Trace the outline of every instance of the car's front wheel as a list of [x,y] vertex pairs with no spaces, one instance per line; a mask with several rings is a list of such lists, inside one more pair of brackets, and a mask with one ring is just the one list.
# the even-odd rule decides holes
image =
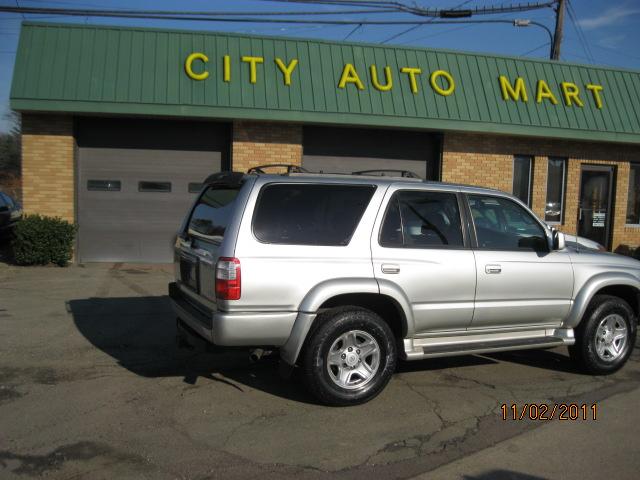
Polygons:
[[632,352],[636,338],[636,319],[633,311],[627,302],[620,298],[608,295],[595,295],[576,331],[576,344],[569,348],[570,356],[589,373],[601,375],[613,373],[618,370],[625,364]]
[[353,405],[366,402],[380,393],[391,378],[396,366],[396,354],[395,338],[388,325],[374,312],[354,307],[342,307],[325,312],[316,319],[320,326],[311,334],[303,355],[303,366],[305,382],[311,393],[324,403],[331,405]]

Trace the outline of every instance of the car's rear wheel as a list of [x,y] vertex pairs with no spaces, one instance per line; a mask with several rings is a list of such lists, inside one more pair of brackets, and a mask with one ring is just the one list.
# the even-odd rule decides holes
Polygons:
[[576,343],[569,348],[570,356],[589,373],[601,375],[613,373],[618,370],[625,364],[632,352],[635,343],[637,331],[637,320],[632,309],[627,302],[620,298],[608,295],[595,295],[576,331]]
[[311,335],[305,348],[302,360],[305,382],[311,393],[324,403],[331,405],[353,405],[366,402],[380,393],[389,381],[395,369],[397,356],[394,336],[389,327],[378,315],[373,312],[355,307],[342,307],[322,313],[316,320],[320,325]]

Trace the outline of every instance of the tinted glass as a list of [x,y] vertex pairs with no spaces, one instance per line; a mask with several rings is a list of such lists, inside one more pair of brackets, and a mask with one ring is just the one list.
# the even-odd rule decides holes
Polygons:
[[380,245],[387,247],[403,247],[404,245],[402,227],[402,223],[399,204],[397,195],[394,195],[391,199],[387,208],[380,235]]
[[138,192],[171,192],[171,182],[146,181],[140,181],[138,184]]
[[0,193],[0,207],[7,206],[9,206],[8,198],[1,192]]
[[491,249],[518,250],[528,250],[543,251],[548,249],[545,233],[543,229],[533,216],[518,204],[507,199],[495,197],[469,195],[469,202],[475,226],[478,243],[480,248]]
[[87,180],[87,190],[92,191],[121,191],[121,182],[114,180]]
[[526,204],[530,206],[530,179],[532,159],[528,156],[515,156],[513,166],[513,194]]
[[233,210],[234,202],[241,187],[227,188],[223,188],[216,186],[207,188],[198,201],[189,222],[188,233],[203,238],[216,242],[221,242],[231,217]]
[[629,183],[627,205],[627,209],[626,224],[640,224],[640,165],[636,164],[631,164],[630,169]]
[[309,245],[343,246],[348,244],[373,194],[375,187],[363,185],[326,185],[282,184],[265,186],[260,193],[253,221],[253,231],[258,240],[265,243]]
[[550,222],[561,222],[563,207],[564,179],[565,175],[565,159],[561,158],[548,158],[547,195],[545,209],[545,221]]
[[382,228],[380,242],[382,246],[395,247],[401,246],[409,248],[452,247],[463,247],[463,237],[459,210],[456,195],[452,193],[438,192],[401,191],[394,194],[389,205]]

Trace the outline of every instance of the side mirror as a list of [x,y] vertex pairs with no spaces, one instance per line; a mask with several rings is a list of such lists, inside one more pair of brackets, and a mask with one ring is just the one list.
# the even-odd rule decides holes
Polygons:
[[565,249],[566,245],[565,241],[565,237],[564,233],[560,232],[556,229],[552,229],[553,249],[554,250],[561,250]]

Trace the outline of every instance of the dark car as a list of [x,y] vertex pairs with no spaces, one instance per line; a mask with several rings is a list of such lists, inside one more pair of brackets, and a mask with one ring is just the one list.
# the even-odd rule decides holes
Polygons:
[[18,202],[8,195],[0,191],[0,237],[5,237],[8,233],[22,217],[22,207]]

